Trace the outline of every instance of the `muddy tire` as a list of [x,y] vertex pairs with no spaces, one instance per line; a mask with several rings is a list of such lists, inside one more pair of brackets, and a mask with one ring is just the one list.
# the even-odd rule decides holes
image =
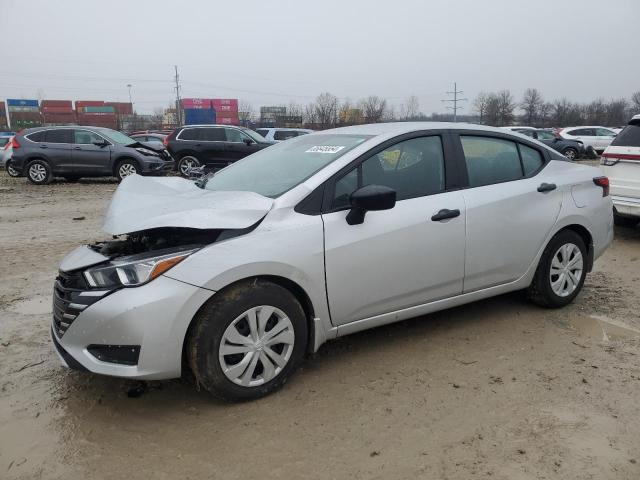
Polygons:
[[587,249],[582,238],[576,233],[570,230],[563,230],[554,236],[545,249],[541,258],[532,283],[527,290],[527,295],[530,300],[539,305],[548,308],[559,308],[570,304],[581,290],[584,283],[587,271]]
[[52,171],[50,166],[45,160],[36,159],[28,163],[25,170],[26,172],[26,176],[31,183],[38,185],[44,185],[50,183],[52,179]]
[[218,293],[202,307],[194,319],[186,343],[186,358],[196,382],[216,397],[229,401],[253,400],[272,393],[282,386],[302,361],[306,348],[308,329],[305,314],[298,300],[285,288],[267,281],[255,279],[237,283]]

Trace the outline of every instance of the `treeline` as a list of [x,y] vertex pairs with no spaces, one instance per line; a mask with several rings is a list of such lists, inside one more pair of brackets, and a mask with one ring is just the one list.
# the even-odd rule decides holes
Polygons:
[[547,102],[537,88],[528,88],[520,101],[516,100],[509,90],[504,90],[497,92],[481,92],[475,99],[473,103],[473,110],[477,118],[478,123],[495,126],[511,125],[515,123],[537,127],[557,127],[579,125],[599,125],[615,127],[625,125],[633,114],[640,114],[640,91],[633,94],[630,99],[620,98],[607,101],[601,98],[594,100],[589,103],[572,102],[566,98],[562,98]]

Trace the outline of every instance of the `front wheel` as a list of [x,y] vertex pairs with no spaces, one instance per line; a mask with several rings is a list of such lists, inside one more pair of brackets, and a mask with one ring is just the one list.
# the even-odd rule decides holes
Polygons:
[[275,391],[283,385],[302,360],[307,345],[307,323],[303,309],[295,297],[283,287],[263,280],[254,280],[236,284],[215,295],[196,316],[187,341],[187,358],[197,383],[214,395],[223,399],[235,401],[257,399]]
[[12,166],[11,161],[7,161],[6,165],[5,166],[7,172],[9,176],[14,177],[19,177],[20,175],[20,173]]
[[196,168],[201,166],[201,162],[197,158],[193,156],[188,155],[181,158],[178,162],[177,168],[179,172],[182,176],[188,177],[191,169]]
[[122,181],[126,177],[135,174],[139,174],[139,168],[135,161],[126,159],[119,162],[116,168],[116,176],[118,181]]
[[551,308],[558,308],[570,304],[583,287],[587,271],[587,249],[583,240],[576,232],[565,230],[558,233],[548,244],[541,258],[532,283],[527,291],[529,298],[535,303],[541,306]]
[[574,160],[577,158],[578,154],[577,150],[573,148],[565,148],[567,149],[563,150],[562,154],[570,160]]
[[42,185],[50,183],[52,178],[52,171],[50,166],[46,161],[37,159],[32,161],[28,164],[26,169],[27,173],[27,177],[30,182],[38,185]]

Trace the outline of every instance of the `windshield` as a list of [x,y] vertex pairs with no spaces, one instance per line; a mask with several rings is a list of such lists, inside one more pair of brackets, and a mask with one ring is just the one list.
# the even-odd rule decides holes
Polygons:
[[321,169],[371,137],[366,135],[315,134],[298,137],[266,148],[247,157],[220,171],[205,183],[206,190],[223,191],[251,191],[267,197],[274,198],[296,186]]
[[242,129],[241,131],[246,134],[253,140],[260,143],[264,142],[265,138],[261,135],[252,130],[248,129]]
[[128,136],[120,132],[111,129],[105,128],[95,128],[100,134],[106,137],[110,140],[117,144],[128,145],[136,142],[137,141]]

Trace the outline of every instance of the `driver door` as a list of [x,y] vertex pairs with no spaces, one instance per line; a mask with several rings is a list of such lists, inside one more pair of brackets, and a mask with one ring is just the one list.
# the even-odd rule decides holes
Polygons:
[[74,167],[74,172],[80,173],[85,175],[110,173],[111,167],[111,148],[110,143],[96,133],[83,129],[74,129],[73,134],[73,143],[71,147],[72,162]]
[[[322,215],[325,232],[325,261],[327,292],[332,321],[335,326],[461,294],[463,286],[465,237],[465,207],[461,191],[446,191],[444,143],[449,139],[443,135],[430,135],[411,138],[373,151],[372,155],[347,170],[329,188],[330,210]],[[357,189],[368,184],[384,185],[396,190],[396,206],[389,210],[367,212],[363,223],[358,225],[348,225],[345,218],[349,210],[349,195]],[[450,218],[437,220],[431,218],[443,209],[459,212]]]

